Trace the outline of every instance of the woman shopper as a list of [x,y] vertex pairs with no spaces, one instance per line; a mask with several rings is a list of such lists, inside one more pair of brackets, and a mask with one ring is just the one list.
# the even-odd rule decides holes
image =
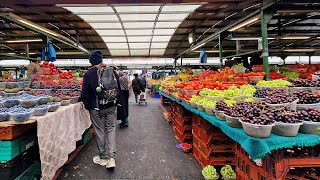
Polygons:
[[129,112],[128,108],[129,102],[129,87],[128,83],[129,83],[127,75],[124,72],[120,71],[119,74],[119,82],[121,91],[120,100],[120,106],[117,107],[117,117],[122,121],[120,124],[120,128],[123,128],[128,127],[128,118]]
[[135,99],[137,104],[138,102],[138,96],[140,95],[141,91],[144,92],[145,92],[145,90],[142,84],[140,79],[139,78],[137,73],[133,75],[136,77],[132,80],[132,88],[135,95]]
[[[82,90],[81,95],[81,100],[86,108],[89,112],[91,121],[94,128],[96,137],[96,141],[99,152],[98,156],[93,157],[93,162],[97,164],[111,168],[115,167],[115,155],[116,149],[115,134],[116,110],[115,106],[119,103],[114,100],[115,94],[120,94],[116,92],[119,89],[118,84],[116,77],[116,73],[110,67],[106,67],[102,62],[103,57],[101,51],[95,50],[89,55],[89,60],[92,66],[84,75]],[[108,89],[102,85],[104,80],[108,81],[103,78],[109,79],[108,84]],[[105,76],[104,72],[109,72],[109,76]],[[110,89],[109,87],[115,87],[117,88]],[[112,101],[109,100],[112,95]],[[108,99],[104,98],[108,95]],[[109,82],[112,82],[111,86]]]

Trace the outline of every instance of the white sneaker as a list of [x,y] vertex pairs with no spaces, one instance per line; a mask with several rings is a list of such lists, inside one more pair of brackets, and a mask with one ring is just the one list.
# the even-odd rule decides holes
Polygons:
[[98,164],[102,166],[106,166],[108,164],[109,160],[107,159],[100,159],[100,156],[97,156],[93,157],[93,162],[96,164]]
[[116,167],[115,160],[114,158],[110,158],[108,161],[108,165],[107,163],[106,168],[112,168]]

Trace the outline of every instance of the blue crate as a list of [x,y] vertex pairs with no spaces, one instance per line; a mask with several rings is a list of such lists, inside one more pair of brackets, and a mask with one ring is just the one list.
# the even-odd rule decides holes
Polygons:
[[153,94],[152,97],[155,98],[161,98],[161,95],[157,93],[155,94]]

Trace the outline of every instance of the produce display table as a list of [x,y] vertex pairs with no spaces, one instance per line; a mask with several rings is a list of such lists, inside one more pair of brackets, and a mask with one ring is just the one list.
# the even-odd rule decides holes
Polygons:
[[176,102],[184,107],[191,112],[200,116],[215,126],[220,128],[224,133],[235,141],[239,143],[244,150],[250,155],[251,159],[255,160],[262,158],[273,150],[275,150],[283,148],[287,148],[295,146],[301,146],[299,147],[308,146],[314,146],[320,143],[320,135],[303,134],[299,133],[296,137],[288,137],[280,136],[273,134],[268,138],[260,139],[262,138],[256,138],[246,135],[242,128],[235,128],[231,127],[224,121],[219,120],[214,116],[207,115],[207,114],[191,107],[164,93],[165,92],[160,92],[160,94]]
[[34,117],[37,122],[37,133],[39,145],[40,153],[41,167],[42,175],[42,179],[51,180],[54,176],[57,170],[61,167],[66,163],[68,159],[68,155],[76,149],[76,142],[82,138],[84,131],[90,127],[91,123],[88,111],[84,109],[82,102],[63,107],[64,106],[60,107],[57,111],[52,113],[48,113],[44,116],[38,117]]

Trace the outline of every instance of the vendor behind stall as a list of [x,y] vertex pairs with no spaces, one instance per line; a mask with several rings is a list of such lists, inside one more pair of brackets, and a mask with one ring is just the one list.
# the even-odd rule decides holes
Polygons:
[[38,73],[41,72],[40,62],[41,60],[39,56],[34,57],[37,59],[35,60],[30,60],[30,64],[27,67],[27,76],[30,77],[33,75]]

